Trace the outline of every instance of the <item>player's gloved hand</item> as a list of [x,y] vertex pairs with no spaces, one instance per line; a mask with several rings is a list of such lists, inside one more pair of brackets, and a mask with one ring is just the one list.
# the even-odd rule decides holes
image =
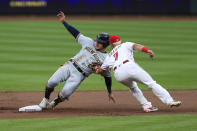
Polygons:
[[65,16],[63,12],[61,11],[56,15],[59,17],[59,21],[61,21],[63,23],[65,20]]
[[148,50],[147,52],[149,55],[152,60],[154,56],[154,52],[152,50]]
[[111,99],[114,103],[116,103],[115,99],[112,93],[110,93],[109,95],[108,93],[109,101],[110,103]]

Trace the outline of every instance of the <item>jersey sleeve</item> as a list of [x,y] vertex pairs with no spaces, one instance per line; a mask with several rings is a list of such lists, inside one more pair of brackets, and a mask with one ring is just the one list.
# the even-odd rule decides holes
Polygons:
[[130,42],[126,42],[125,44],[126,48],[132,52],[136,50],[133,50],[133,45],[136,43]]
[[112,58],[112,56],[111,58],[108,54],[104,61],[101,67],[103,70],[107,70],[112,68],[114,64],[114,62]]
[[76,37],[78,38],[76,39],[79,44],[83,46],[82,47],[88,44],[93,44],[94,42],[91,38],[87,37],[82,34],[80,34]]
[[109,56],[108,54],[104,61],[101,67],[103,70],[107,70],[109,67],[109,62],[108,64]]

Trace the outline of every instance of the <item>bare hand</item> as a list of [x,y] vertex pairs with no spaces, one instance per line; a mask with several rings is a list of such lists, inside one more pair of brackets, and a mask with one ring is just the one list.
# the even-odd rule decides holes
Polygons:
[[110,94],[108,94],[109,99],[109,103],[111,100],[115,103],[116,103],[115,99],[112,93]]
[[153,59],[154,56],[154,52],[152,50],[148,50],[148,52],[146,53],[148,53],[150,58]]
[[63,12],[61,10],[60,13],[57,14],[58,18],[59,16],[59,21],[64,22],[65,20],[65,16]]
[[100,67],[97,65],[95,66],[94,67],[95,73],[98,74],[100,73],[98,72]]
[[101,74],[105,71],[99,66],[98,66],[94,68],[95,70],[96,75],[97,74]]

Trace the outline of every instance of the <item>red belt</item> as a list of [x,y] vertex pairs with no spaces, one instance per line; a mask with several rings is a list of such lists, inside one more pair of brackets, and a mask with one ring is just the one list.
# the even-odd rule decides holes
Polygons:
[[[125,60],[124,62],[123,60],[123,64],[127,63],[128,61],[129,63],[129,60]],[[117,68],[117,67],[116,65],[114,68],[114,72]]]

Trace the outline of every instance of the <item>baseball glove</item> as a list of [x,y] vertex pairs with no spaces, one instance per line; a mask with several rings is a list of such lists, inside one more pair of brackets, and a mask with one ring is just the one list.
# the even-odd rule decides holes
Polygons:
[[93,71],[95,71],[95,67],[100,67],[101,65],[101,63],[93,62],[87,66]]

